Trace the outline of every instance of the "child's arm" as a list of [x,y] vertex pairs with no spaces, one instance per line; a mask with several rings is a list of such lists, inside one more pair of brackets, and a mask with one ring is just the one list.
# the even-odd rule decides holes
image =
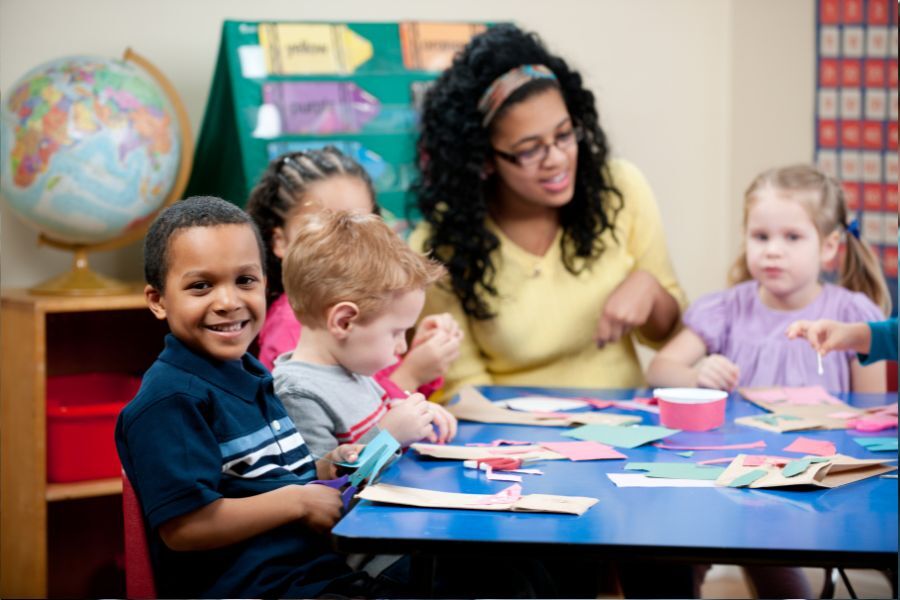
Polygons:
[[863,366],[855,357],[850,364],[850,391],[864,393],[883,393],[887,391],[886,370],[886,366],[884,362],[879,362]]
[[194,511],[167,521],[159,527],[159,534],[166,545],[174,551],[191,551],[208,550],[235,544],[296,520],[302,520],[311,529],[318,532],[327,532],[341,516],[342,502],[339,491],[322,485],[288,485],[259,495],[242,498],[220,498]]
[[683,387],[704,387],[732,391],[737,384],[739,377],[739,370],[737,366],[722,355],[714,355],[706,356],[707,348],[703,340],[690,329],[685,328],[660,350],[652,360],[647,373],[648,383],[652,386]]

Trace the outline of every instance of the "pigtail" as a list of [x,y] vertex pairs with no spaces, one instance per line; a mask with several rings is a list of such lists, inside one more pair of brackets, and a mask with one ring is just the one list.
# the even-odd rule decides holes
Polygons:
[[888,288],[876,256],[869,246],[849,230],[846,236],[846,251],[839,270],[840,284],[849,290],[863,293],[879,306],[885,315],[890,315],[892,301]]
[[738,257],[732,265],[728,273],[728,283],[729,287],[751,280],[752,276],[747,266],[746,251],[742,249]]

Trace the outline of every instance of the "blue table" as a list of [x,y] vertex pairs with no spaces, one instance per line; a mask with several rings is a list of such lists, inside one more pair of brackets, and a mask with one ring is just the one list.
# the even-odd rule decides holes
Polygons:
[[[898,480],[876,477],[831,490],[790,491],[714,488],[617,488],[605,474],[622,471],[626,460],[587,461],[545,461],[538,464],[544,476],[523,475],[523,492],[591,496],[600,501],[582,516],[488,512],[391,506],[362,501],[332,530],[337,548],[341,551],[425,555],[446,553],[527,554],[535,556],[555,556],[568,553],[620,560],[668,559],[720,563],[759,563],[825,567],[896,568],[898,551]],[[765,412],[736,395],[729,397],[725,427],[702,433],[681,432],[667,441],[688,445],[720,445],[766,440],[766,450],[697,451],[691,459],[650,446],[621,450],[632,461],[688,462],[736,455],[741,452],[785,455],[782,449],[799,436],[833,441],[839,453],[862,458],[898,458],[890,453],[871,453],[850,438],[859,433],[842,430],[776,434],[732,423],[733,418]],[[459,462],[430,460],[408,453],[381,478],[381,482],[455,492],[494,493],[511,484],[487,480],[482,473],[463,468]],[[532,441],[572,441],[560,435],[564,428],[462,423],[455,443],[484,442],[499,438]],[[645,394],[628,390],[585,390],[536,388],[493,387],[481,389],[488,398],[496,400],[529,393],[559,396],[588,396],[603,399],[624,399]],[[843,396],[853,406],[866,407],[895,402],[896,394]],[[608,411],[642,415],[644,424],[658,424],[658,415],[612,409]],[[895,429],[873,435],[897,435]]]

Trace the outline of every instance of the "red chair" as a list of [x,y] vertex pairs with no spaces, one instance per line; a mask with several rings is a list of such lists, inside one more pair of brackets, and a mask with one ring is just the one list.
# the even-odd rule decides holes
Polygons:
[[894,361],[887,361],[887,392],[896,392],[898,389],[898,364]]
[[137,497],[124,471],[122,472],[123,496],[124,533],[126,593],[127,597],[133,599],[156,599],[157,595],[149,550],[148,541],[141,508]]

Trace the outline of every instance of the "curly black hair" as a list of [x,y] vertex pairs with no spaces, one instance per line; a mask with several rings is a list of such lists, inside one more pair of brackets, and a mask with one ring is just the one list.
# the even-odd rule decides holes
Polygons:
[[283,293],[281,260],[272,252],[274,228],[283,227],[293,210],[300,203],[309,184],[342,175],[359,178],[366,186],[371,195],[374,214],[381,214],[371,178],[362,166],[333,146],[328,145],[318,149],[283,154],[270,162],[267,168],[251,192],[246,209],[258,226],[266,248],[266,267],[268,275],[267,300],[269,305]]
[[171,205],[160,214],[151,225],[145,238],[143,247],[145,280],[148,284],[161,293],[165,291],[165,283],[169,266],[169,248],[174,235],[183,229],[198,227],[212,227],[231,224],[248,225],[255,235],[260,252],[261,266],[265,268],[263,258],[266,254],[260,233],[252,219],[240,208],[220,198],[209,196],[192,196]]
[[[483,115],[476,109],[479,98],[493,81],[511,69],[525,64],[540,64],[552,69],[574,125],[582,130],[584,136],[579,143],[574,198],[560,209],[563,261],[567,270],[574,274],[590,266],[605,250],[601,234],[612,227],[623,202],[622,194],[613,184],[607,163],[609,151],[606,135],[600,127],[593,93],[583,87],[581,76],[562,59],[548,52],[537,34],[523,31],[511,24],[501,24],[490,28],[472,39],[430,89],[425,99],[418,150],[420,175],[413,188],[419,212],[431,228],[425,249],[447,266],[452,290],[459,299],[466,314],[478,320],[492,319],[485,297],[498,295],[493,280],[496,268],[490,255],[499,245],[499,239],[485,227],[492,187],[491,181],[483,179],[483,167],[492,154],[488,130],[482,126]],[[556,84],[545,79],[537,79],[521,87],[506,100],[495,117],[495,123],[508,108]]]

